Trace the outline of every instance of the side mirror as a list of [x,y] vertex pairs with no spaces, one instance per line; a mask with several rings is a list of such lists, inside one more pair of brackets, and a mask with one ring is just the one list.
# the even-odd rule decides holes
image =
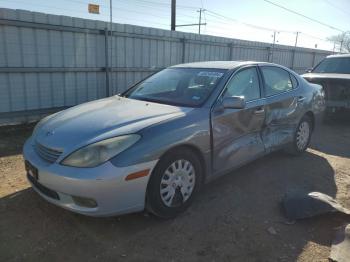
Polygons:
[[304,71],[307,73],[311,73],[313,69],[314,68],[309,68]]
[[245,108],[245,100],[244,96],[234,96],[230,97],[225,97],[222,102],[222,104],[223,108],[232,109],[241,109]]

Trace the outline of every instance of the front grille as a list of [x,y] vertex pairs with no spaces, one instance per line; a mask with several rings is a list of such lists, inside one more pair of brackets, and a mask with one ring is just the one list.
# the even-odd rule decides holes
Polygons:
[[44,160],[48,162],[53,163],[57,160],[60,155],[61,155],[62,151],[59,151],[55,149],[49,148],[40,144],[41,143],[36,142],[35,145],[35,149],[38,155]]
[[40,192],[48,197],[58,200],[60,200],[58,193],[46,187],[41,184],[34,178],[30,175],[28,173],[27,177],[36,189],[38,189]]

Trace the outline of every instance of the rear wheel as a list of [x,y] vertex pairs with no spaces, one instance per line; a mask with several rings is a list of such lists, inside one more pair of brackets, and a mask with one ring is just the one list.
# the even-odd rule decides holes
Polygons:
[[202,170],[199,158],[191,150],[183,149],[179,149],[168,153],[163,157],[162,157],[154,170],[150,179],[147,191],[147,208],[149,211],[157,216],[164,218],[171,218],[184,211],[188,208],[199,189],[202,182]]
[[300,121],[295,131],[294,135],[294,139],[291,145],[287,148],[287,152],[293,155],[298,155],[304,152],[308,148],[311,138],[313,127],[312,121],[310,117],[306,115],[304,115]]

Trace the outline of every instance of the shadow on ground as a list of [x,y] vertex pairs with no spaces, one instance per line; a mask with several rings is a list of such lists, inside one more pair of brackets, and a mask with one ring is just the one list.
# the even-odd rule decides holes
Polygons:
[[[291,157],[278,153],[267,156],[252,163],[205,186],[189,210],[174,220],[160,220],[142,213],[112,218],[91,218],[71,213],[46,202],[30,189],[26,189],[17,193],[3,197],[0,201],[0,226],[1,238],[0,247],[0,261],[14,260],[47,261],[93,261],[97,260],[132,261],[295,261],[309,242],[317,243],[323,246],[329,246],[332,239],[333,228],[345,221],[343,217],[322,216],[302,221],[292,225],[287,225],[280,209],[279,202],[286,191],[301,188],[312,191],[319,191],[335,197],[337,190],[334,179],[334,171],[326,159],[313,153],[307,152],[301,157]],[[269,226],[276,230],[276,235],[268,232]]]
[[0,126],[0,157],[2,157],[21,154],[22,152],[23,145],[26,139],[29,138],[32,132],[35,125],[35,123],[32,124],[12,126]]
[[[316,128],[311,145],[311,148],[322,152],[331,155],[343,157],[350,158],[350,119],[348,115],[346,118],[342,117],[342,118],[335,119],[325,124],[317,123],[319,124]],[[330,135],[324,135],[326,134],[332,134]]]

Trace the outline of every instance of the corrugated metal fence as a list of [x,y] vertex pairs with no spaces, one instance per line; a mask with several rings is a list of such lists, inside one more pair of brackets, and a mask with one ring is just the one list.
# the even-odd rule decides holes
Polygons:
[[293,69],[297,72],[301,72],[317,63],[330,52],[276,45],[274,47],[269,44],[218,37],[178,32],[137,26],[118,24],[113,24],[112,40],[108,33],[106,22],[18,10],[0,9],[0,124],[24,122],[36,119],[42,115],[67,107],[121,92],[129,86],[150,74],[165,67],[176,64],[196,61],[215,60],[247,60],[268,61],[278,63]]

